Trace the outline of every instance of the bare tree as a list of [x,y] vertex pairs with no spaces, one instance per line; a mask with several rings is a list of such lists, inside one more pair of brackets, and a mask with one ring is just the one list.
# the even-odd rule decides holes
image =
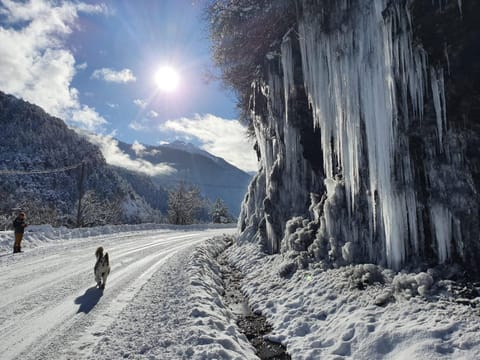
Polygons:
[[168,219],[170,223],[180,225],[186,225],[194,223],[197,219],[198,211],[203,207],[203,200],[201,196],[200,191],[197,187],[192,186],[188,186],[182,181],[177,187],[169,191],[168,198]]
[[111,224],[118,224],[122,222],[123,212],[121,200],[115,198],[113,199],[102,199],[92,190],[88,190],[82,198],[80,213],[80,221],[79,225],[88,227]]
[[257,69],[264,65],[266,55],[277,48],[281,41],[283,36],[288,30],[296,25],[296,16],[294,3],[290,0],[214,0],[206,8],[206,15],[210,28],[210,37],[212,44],[214,64],[221,70],[220,78],[227,87],[233,90],[238,99],[238,106],[242,113],[242,120],[249,122],[246,113],[251,93],[251,85],[258,73]]

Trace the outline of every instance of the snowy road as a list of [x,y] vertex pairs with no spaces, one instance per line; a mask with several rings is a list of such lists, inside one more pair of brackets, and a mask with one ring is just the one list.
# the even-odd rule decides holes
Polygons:
[[[102,337],[105,331],[155,273],[162,270],[162,265],[170,258],[175,257],[178,252],[188,252],[188,248],[214,236],[229,233],[234,233],[236,229],[210,229],[185,231],[161,230],[136,231],[78,239],[29,250],[22,254],[0,256],[0,286],[1,290],[0,305],[0,353],[2,359],[64,359],[79,358],[89,354]],[[104,291],[96,288],[93,275],[94,255],[96,247],[102,245],[110,255],[112,269]]]

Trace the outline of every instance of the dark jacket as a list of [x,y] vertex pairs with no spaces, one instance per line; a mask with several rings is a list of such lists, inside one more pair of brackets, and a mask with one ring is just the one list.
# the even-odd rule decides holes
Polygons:
[[25,221],[17,217],[13,222],[14,232],[17,233],[24,233],[24,230],[27,225],[26,225]]

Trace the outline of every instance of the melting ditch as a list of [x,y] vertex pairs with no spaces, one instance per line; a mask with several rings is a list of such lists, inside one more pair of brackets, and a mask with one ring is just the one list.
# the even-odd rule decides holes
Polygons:
[[224,300],[236,317],[238,326],[255,348],[257,356],[263,360],[289,360],[292,358],[286,352],[285,347],[281,344],[265,339],[265,335],[271,332],[272,328],[266,321],[265,317],[260,314],[254,312],[249,308],[247,299],[243,294],[241,290],[241,285],[242,275],[240,271],[232,266],[227,260],[225,254],[221,253],[217,259],[222,271],[222,277],[224,284],[225,291],[224,296]]

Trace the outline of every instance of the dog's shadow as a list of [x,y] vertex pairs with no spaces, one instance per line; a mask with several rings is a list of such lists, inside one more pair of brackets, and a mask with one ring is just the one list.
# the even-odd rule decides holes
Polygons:
[[80,296],[75,299],[75,304],[79,304],[80,306],[77,313],[83,313],[88,314],[95,306],[103,295],[104,290],[95,286],[86,290],[84,294]]

